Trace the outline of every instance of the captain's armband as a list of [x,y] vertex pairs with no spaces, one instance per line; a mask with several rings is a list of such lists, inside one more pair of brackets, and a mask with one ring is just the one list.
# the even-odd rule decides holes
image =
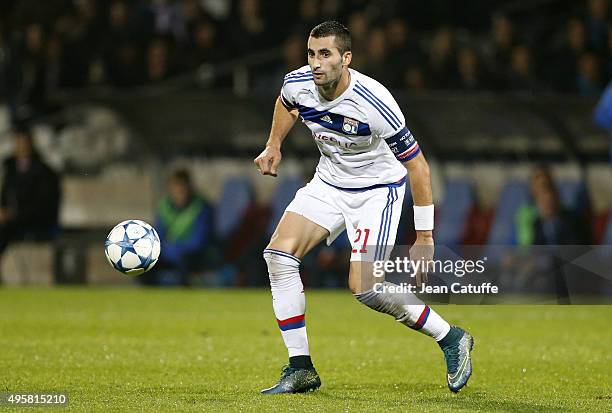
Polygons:
[[410,131],[405,127],[393,136],[384,139],[395,156],[400,162],[404,162],[408,161],[416,156],[421,152],[417,142]]

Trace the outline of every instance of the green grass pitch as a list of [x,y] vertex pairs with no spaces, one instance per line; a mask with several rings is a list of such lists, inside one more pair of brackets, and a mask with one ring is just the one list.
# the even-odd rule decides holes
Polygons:
[[[559,412],[569,411],[612,412],[612,306],[435,306],[446,319],[467,329],[475,336],[474,373],[467,387],[458,394],[449,393],[444,380],[445,369],[442,354],[430,339],[358,304],[348,291],[307,291],[307,323],[313,359],[324,384],[319,391],[306,395],[261,396],[258,391],[276,381],[287,356],[273,314],[268,290],[192,290],[59,288],[55,289],[0,289],[0,391],[66,391],[70,396],[70,411],[259,411],[304,411]],[[3,406],[0,411],[17,411]]]

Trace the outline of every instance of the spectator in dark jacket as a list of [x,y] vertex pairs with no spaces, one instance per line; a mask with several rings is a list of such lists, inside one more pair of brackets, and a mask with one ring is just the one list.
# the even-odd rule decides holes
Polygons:
[[515,231],[518,245],[575,245],[588,244],[590,240],[590,235],[588,227],[577,213],[566,208],[561,204],[556,186],[549,169],[545,167],[538,167],[533,171],[530,184],[531,200],[519,208],[515,217]]
[[38,153],[34,148],[30,132],[24,128],[16,131],[14,141],[15,145],[14,154],[3,162],[3,178],[0,201],[0,254],[9,243],[18,240],[48,240],[54,237],[58,231],[58,217],[60,197],[60,189],[58,175],[43,161]]

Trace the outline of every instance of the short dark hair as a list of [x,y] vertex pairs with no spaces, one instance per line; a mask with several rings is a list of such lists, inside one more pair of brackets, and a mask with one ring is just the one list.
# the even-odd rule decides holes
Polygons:
[[187,186],[185,187],[191,188],[192,184],[191,176],[188,170],[183,168],[173,170],[169,178],[171,181],[181,183],[181,184]]
[[332,36],[335,36],[335,43],[341,54],[351,50],[352,44],[351,36],[349,30],[341,22],[330,20],[319,24],[312,29],[309,35],[314,38],[320,38]]

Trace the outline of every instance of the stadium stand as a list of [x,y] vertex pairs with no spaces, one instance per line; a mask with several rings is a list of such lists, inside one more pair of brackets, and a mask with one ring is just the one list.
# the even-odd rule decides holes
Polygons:
[[[518,205],[526,199],[529,171],[540,162],[552,166],[563,205],[592,215],[593,242],[611,242],[609,213],[612,197],[612,174],[609,162],[610,141],[606,133],[593,125],[592,114],[598,95],[611,77],[611,38],[591,24],[596,15],[589,2],[553,1],[535,2],[497,1],[484,4],[468,1],[464,9],[443,1],[427,7],[391,0],[384,10],[374,3],[337,1],[335,13],[314,2],[307,17],[295,1],[274,7],[257,0],[252,15],[245,15],[239,1],[197,2],[177,1],[174,19],[164,20],[166,12],[149,2],[46,2],[40,19],[27,19],[39,5],[31,0],[13,0],[0,8],[0,158],[11,152],[7,142],[12,121],[24,116],[32,120],[36,143],[47,162],[63,172],[64,197],[60,218],[68,243],[87,244],[88,280],[96,283],[111,279],[94,244],[111,226],[130,216],[150,221],[167,172],[181,164],[192,171],[197,188],[215,204],[217,238],[226,248],[242,245],[229,255],[234,265],[243,251],[254,254],[260,242],[252,233],[257,228],[269,235],[296,190],[311,177],[317,154],[306,128],[296,127],[284,143],[280,178],[260,177],[251,163],[267,137],[272,107],[282,75],[304,61],[303,38],[311,23],[331,13],[344,17],[355,36],[354,68],[381,78],[393,92],[430,163],[436,209],[436,241],[447,245],[512,243],[512,219]],[[409,244],[413,238],[411,198],[407,193],[397,242]],[[294,30],[279,30],[272,24],[278,16],[295,16]],[[371,34],[388,50],[372,52],[366,42]],[[264,22],[261,33],[252,33],[249,23],[254,16]],[[37,69],[31,83],[23,82],[22,68]],[[550,73],[551,62],[563,62],[568,72]],[[472,86],[465,80],[472,70],[479,78]],[[245,36],[258,39],[243,44]],[[545,27],[539,16],[547,14]],[[407,67],[405,74],[394,67]]]
[[225,240],[237,230],[242,221],[247,210],[251,204],[253,198],[252,191],[252,185],[247,179],[240,177],[230,177],[224,181],[222,192],[216,207],[218,213],[215,214],[215,228],[217,237],[221,240]]
[[528,201],[529,197],[529,190],[526,182],[513,180],[505,183],[501,192],[495,212],[495,216],[492,225],[488,238],[488,244],[493,245],[512,245],[515,243],[514,234],[514,221],[516,212],[520,206]]
[[438,231],[436,233],[436,241],[442,245],[453,246],[459,244],[465,231],[465,227],[469,213],[474,206],[474,199],[473,186],[471,182],[464,180],[448,180],[445,185],[444,198],[441,205],[438,209],[440,217],[437,222]]

